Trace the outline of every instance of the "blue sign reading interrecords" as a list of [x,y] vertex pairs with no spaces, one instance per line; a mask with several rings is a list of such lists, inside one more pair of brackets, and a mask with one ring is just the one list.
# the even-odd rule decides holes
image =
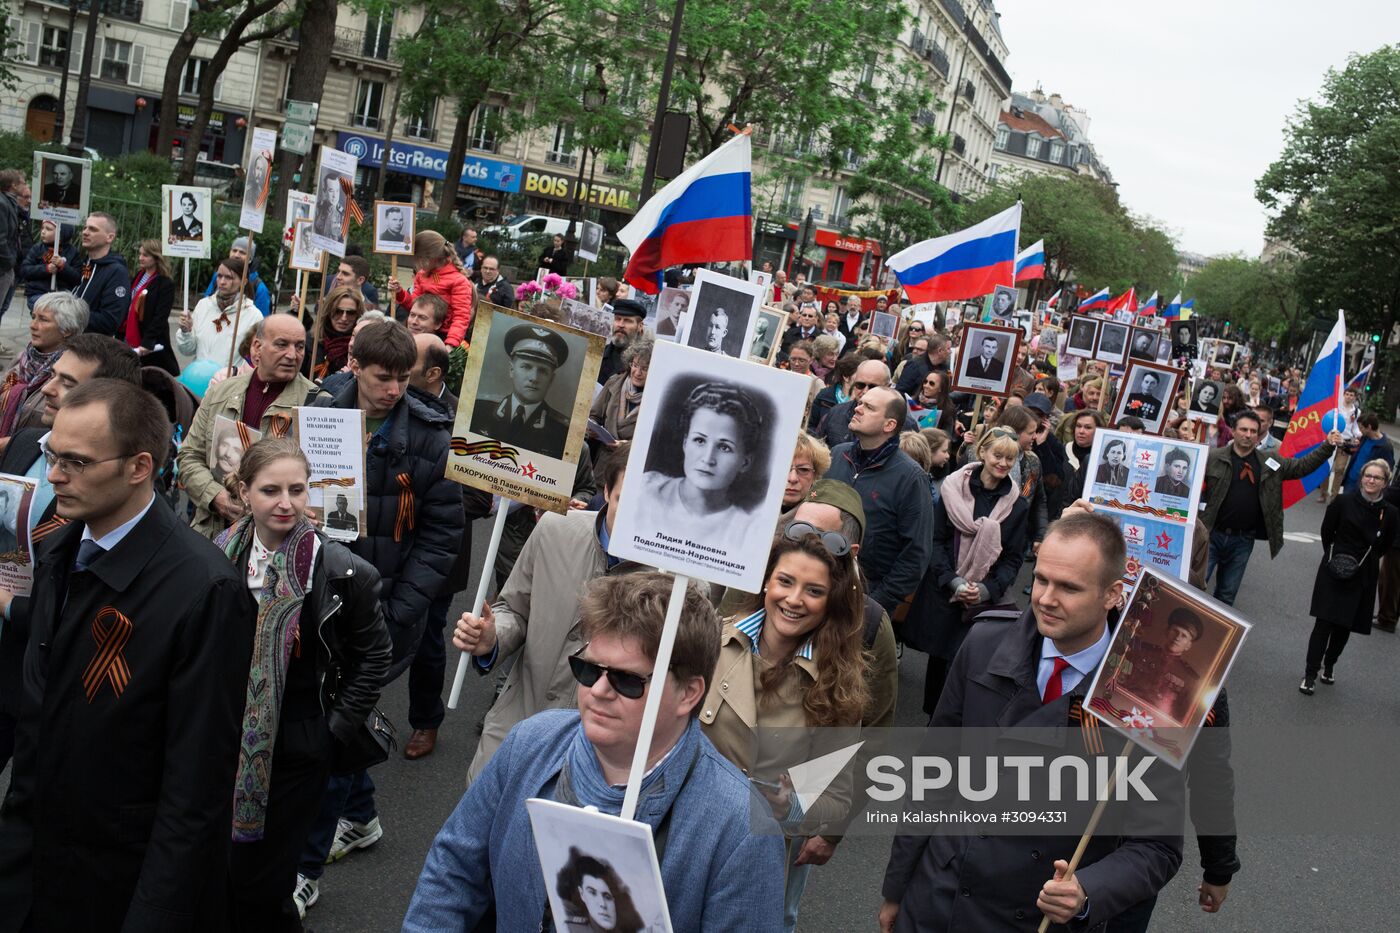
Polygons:
[[[481,188],[515,193],[520,190],[523,172],[522,165],[468,155],[465,159],[461,174],[461,183]],[[407,174],[436,179],[445,179],[449,152],[395,140],[389,165],[391,169]],[[382,164],[384,153],[383,139],[340,131],[337,135],[337,148],[357,158],[362,166],[377,167]]]

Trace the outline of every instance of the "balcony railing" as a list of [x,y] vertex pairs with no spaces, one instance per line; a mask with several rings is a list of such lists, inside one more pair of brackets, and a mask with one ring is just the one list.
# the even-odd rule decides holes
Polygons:
[[[144,5],[143,0],[104,0],[102,11],[104,16],[137,23],[141,21]],[[77,7],[80,14],[87,14],[90,9],[90,0],[79,0]],[[65,9],[69,9],[69,3],[64,0],[45,0],[48,4]]]
[[975,84],[970,80],[965,80],[962,90],[962,95],[967,101],[972,102],[975,100]]
[[939,72],[946,78],[950,75],[950,63],[947,54],[939,47],[930,43],[927,55],[928,59]]
[[376,115],[360,114],[354,114],[351,119],[352,125],[356,127],[372,130],[378,130],[382,128],[383,124],[382,118]]
[[960,156],[965,154],[966,146],[965,138],[955,133],[952,146],[954,152]]
[[551,151],[545,153],[545,161],[550,163],[562,165],[571,167],[577,165],[577,154],[570,153]]
[[962,27],[967,21],[967,15],[962,3],[957,0],[941,0],[941,4],[957,26]]
[[915,54],[922,55],[925,47],[925,37],[923,32],[918,29],[914,29],[910,44]]

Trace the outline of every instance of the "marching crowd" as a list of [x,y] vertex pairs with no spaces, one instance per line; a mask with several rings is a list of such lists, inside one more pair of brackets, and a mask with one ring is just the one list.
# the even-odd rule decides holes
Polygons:
[[[436,751],[452,600],[468,585],[472,523],[510,505],[445,478],[457,398],[447,383],[450,349],[469,345],[479,302],[513,306],[513,289],[470,229],[455,243],[429,230],[415,237],[413,286],[393,288],[394,314],[361,255],[347,254],[312,307],[279,309],[248,239],[236,240],[191,312],[174,313],[174,285],[158,239],[143,240],[131,268],[112,251],[117,223],[101,211],[87,217],[75,246],[55,250],[53,225],[31,228],[23,175],[0,170],[0,292],[19,282],[31,315],[28,341],[0,383],[0,471],[35,481],[27,535],[35,550],[31,593],[0,592],[0,766],[11,770],[0,818],[0,930],[300,930],[326,866],[383,838],[371,769],[391,752],[377,701],[386,683],[408,676],[409,760]],[[793,454],[760,593],[688,589],[669,669],[653,672],[671,579],[607,553],[654,346],[644,302],[613,278],[596,283],[612,325],[591,416],[616,441],[584,449],[568,514],[511,511],[491,601],[454,619],[449,638],[481,676],[504,676],[465,774],[469,786],[432,845],[403,924],[405,930],[643,929],[612,866],[584,858],[563,896],[571,915],[553,919],[523,801],[534,796],[618,813],[649,691],[662,691],[636,818],[651,825],[675,930],[794,929],[804,888],[836,851],[854,800],[849,786],[805,809],[756,739],[782,727],[876,728],[893,724],[903,649],[925,652],[923,712],[935,726],[1065,725],[1103,657],[1124,593],[1125,546],[1118,528],[1081,497],[1096,430],[1143,430],[1134,416],[1109,425],[1117,384],[1107,365],[1086,362],[1065,382],[1031,334],[1003,397],[971,397],[952,388],[962,328],[904,314],[892,295],[819,304],[814,287],[777,271],[772,303],[788,315],[773,364],[811,378],[809,418]],[[1192,417],[1186,391],[1173,401],[1165,436],[1209,444],[1190,582],[1232,605],[1257,540],[1283,547],[1282,485],[1335,457],[1302,691],[1330,682],[1349,634],[1369,630],[1378,586],[1381,628],[1393,632],[1400,612],[1400,554],[1390,445],[1372,414],[1349,412],[1344,430],[1296,460],[1276,451],[1305,374],[1248,358],[1212,375],[1226,386],[1213,424]],[[1066,871],[1075,836],[898,836],[891,850],[878,921],[885,931],[1028,928],[1044,917],[1073,929],[1146,930],[1156,896],[1184,861],[1181,837],[1095,837],[1076,873]],[[366,530],[347,546],[324,536],[306,458],[290,433],[299,406],[361,410],[366,427]],[[1201,908],[1219,911],[1239,865],[1233,837],[1200,837]],[[261,432],[221,479],[213,469],[216,417]],[[198,396],[177,380],[181,358],[218,361],[221,372]],[[900,318],[893,340],[870,335],[873,309]],[[1229,787],[1229,762],[1201,763]],[[751,828],[754,800],[770,832]],[[1229,723],[1223,692],[1212,723]]]

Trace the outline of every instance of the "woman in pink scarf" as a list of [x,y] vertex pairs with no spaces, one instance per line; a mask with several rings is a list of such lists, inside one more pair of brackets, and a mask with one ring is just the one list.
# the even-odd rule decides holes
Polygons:
[[969,619],[976,611],[998,604],[1015,580],[1023,562],[1026,541],[1028,505],[1009,475],[1021,452],[1017,434],[1004,428],[993,428],[977,443],[977,460],[953,472],[943,482],[934,509],[934,540],[930,565],[903,626],[904,644],[929,654],[925,685],[924,711],[931,715],[941,694],[948,668],[970,626]]

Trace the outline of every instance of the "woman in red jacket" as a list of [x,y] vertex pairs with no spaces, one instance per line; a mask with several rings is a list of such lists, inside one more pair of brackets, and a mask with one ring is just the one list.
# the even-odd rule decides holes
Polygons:
[[465,342],[473,312],[473,288],[453,247],[439,232],[426,230],[417,234],[414,241],[415,276],[411,291],[397,290],[396,301],[406,309],[418,297],[424,294],[436,294],[447,302],[449,310],[437,333],[451,349]]

